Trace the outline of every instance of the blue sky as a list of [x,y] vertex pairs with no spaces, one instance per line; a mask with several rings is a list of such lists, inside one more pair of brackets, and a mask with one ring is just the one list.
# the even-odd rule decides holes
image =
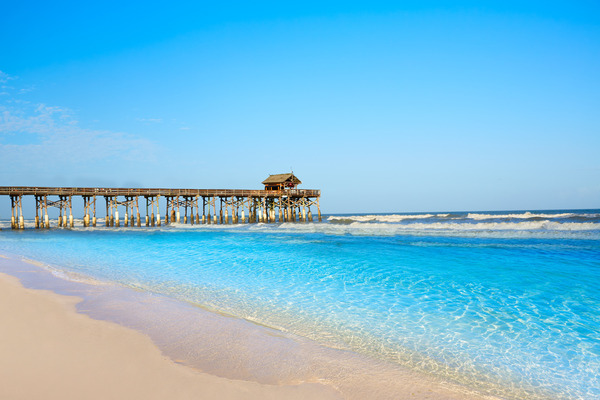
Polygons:
[[385,212],[583,208],[600,208],[600,6],[593,2],[307,2],[223,2],[219,4],[204,2],[101,2],[13,2],[2,7],[0,27],[0,185],[187,187],[210,188],[258,188],[266,175],[293,170],[304,181],[303,187],[322,189],[322,208],[327,212]]

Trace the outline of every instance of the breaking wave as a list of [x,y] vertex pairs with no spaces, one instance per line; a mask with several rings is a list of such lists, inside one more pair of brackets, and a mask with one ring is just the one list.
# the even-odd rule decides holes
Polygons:
[[421,234],[468,234],[479,233],[487,236],[496,234],[501,236],[531,234],[529,235],[556,236],[572,235],[579,233],[585,237],[594,236],[600,236],[600,213],[593,212],[519,212],[503,213],[499,212],[481,213],[440,213],[406,214],[336,215],[329,216],[326,220],[328,227],[322,228],[329,233],[340,233],[360,235],[384,235]]

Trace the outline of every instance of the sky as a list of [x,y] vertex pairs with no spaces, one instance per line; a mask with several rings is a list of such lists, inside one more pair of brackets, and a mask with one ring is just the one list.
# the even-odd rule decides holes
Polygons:
[[325,213],[574,209],[600,208],[600,4],[594,1],[546,1],[260,2],[131,2],[7,1],[0,14],[0,186],[78,186],[221,188],[257,189],[269,174],[293,171],[303,182],[301,188],[322,190],[321,207]]

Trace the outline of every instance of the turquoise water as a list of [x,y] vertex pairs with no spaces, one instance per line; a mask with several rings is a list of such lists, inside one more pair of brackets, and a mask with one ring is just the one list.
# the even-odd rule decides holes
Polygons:
[[423,371],[505,398],[600,399],[600,210],[568,211],[353,215],[328,216],[323,223],[225,226],[104,229],[0,231],[0,251],[23,255],[74,272],[174,297],[315,340],[328,346],[355,351]]

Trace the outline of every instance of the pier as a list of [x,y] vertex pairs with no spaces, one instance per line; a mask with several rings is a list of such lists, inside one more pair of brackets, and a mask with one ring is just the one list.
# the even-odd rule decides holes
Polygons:
[[[319,202],[320,190],[296,189],[300,182],[293,174],[270,175],[264,182],[265,190],[221,189],[114,188],[70,187],[28,187],[0,186],[0,196],[9,196],[11,201],[11,229],[25,229],[22,200],[24,196],[33,196],[35,200],[35,228],[51,228],[51,223],[48,213],[50,207],[58,208],[59,214],[54,226],[66,228],[74,227],[73,200],[81,198],[83,207],[82,226],[87,227],[95,227],[99,224],[109,227],[151,227],[172,224],[227,224],[293,222],[313,222],[313,210],[316,209],[318,222],[322,221]],[[160,215],[159,202],[164,197],[164,218]],[[104,220],[99,216],[98,209],[105,204]]]

